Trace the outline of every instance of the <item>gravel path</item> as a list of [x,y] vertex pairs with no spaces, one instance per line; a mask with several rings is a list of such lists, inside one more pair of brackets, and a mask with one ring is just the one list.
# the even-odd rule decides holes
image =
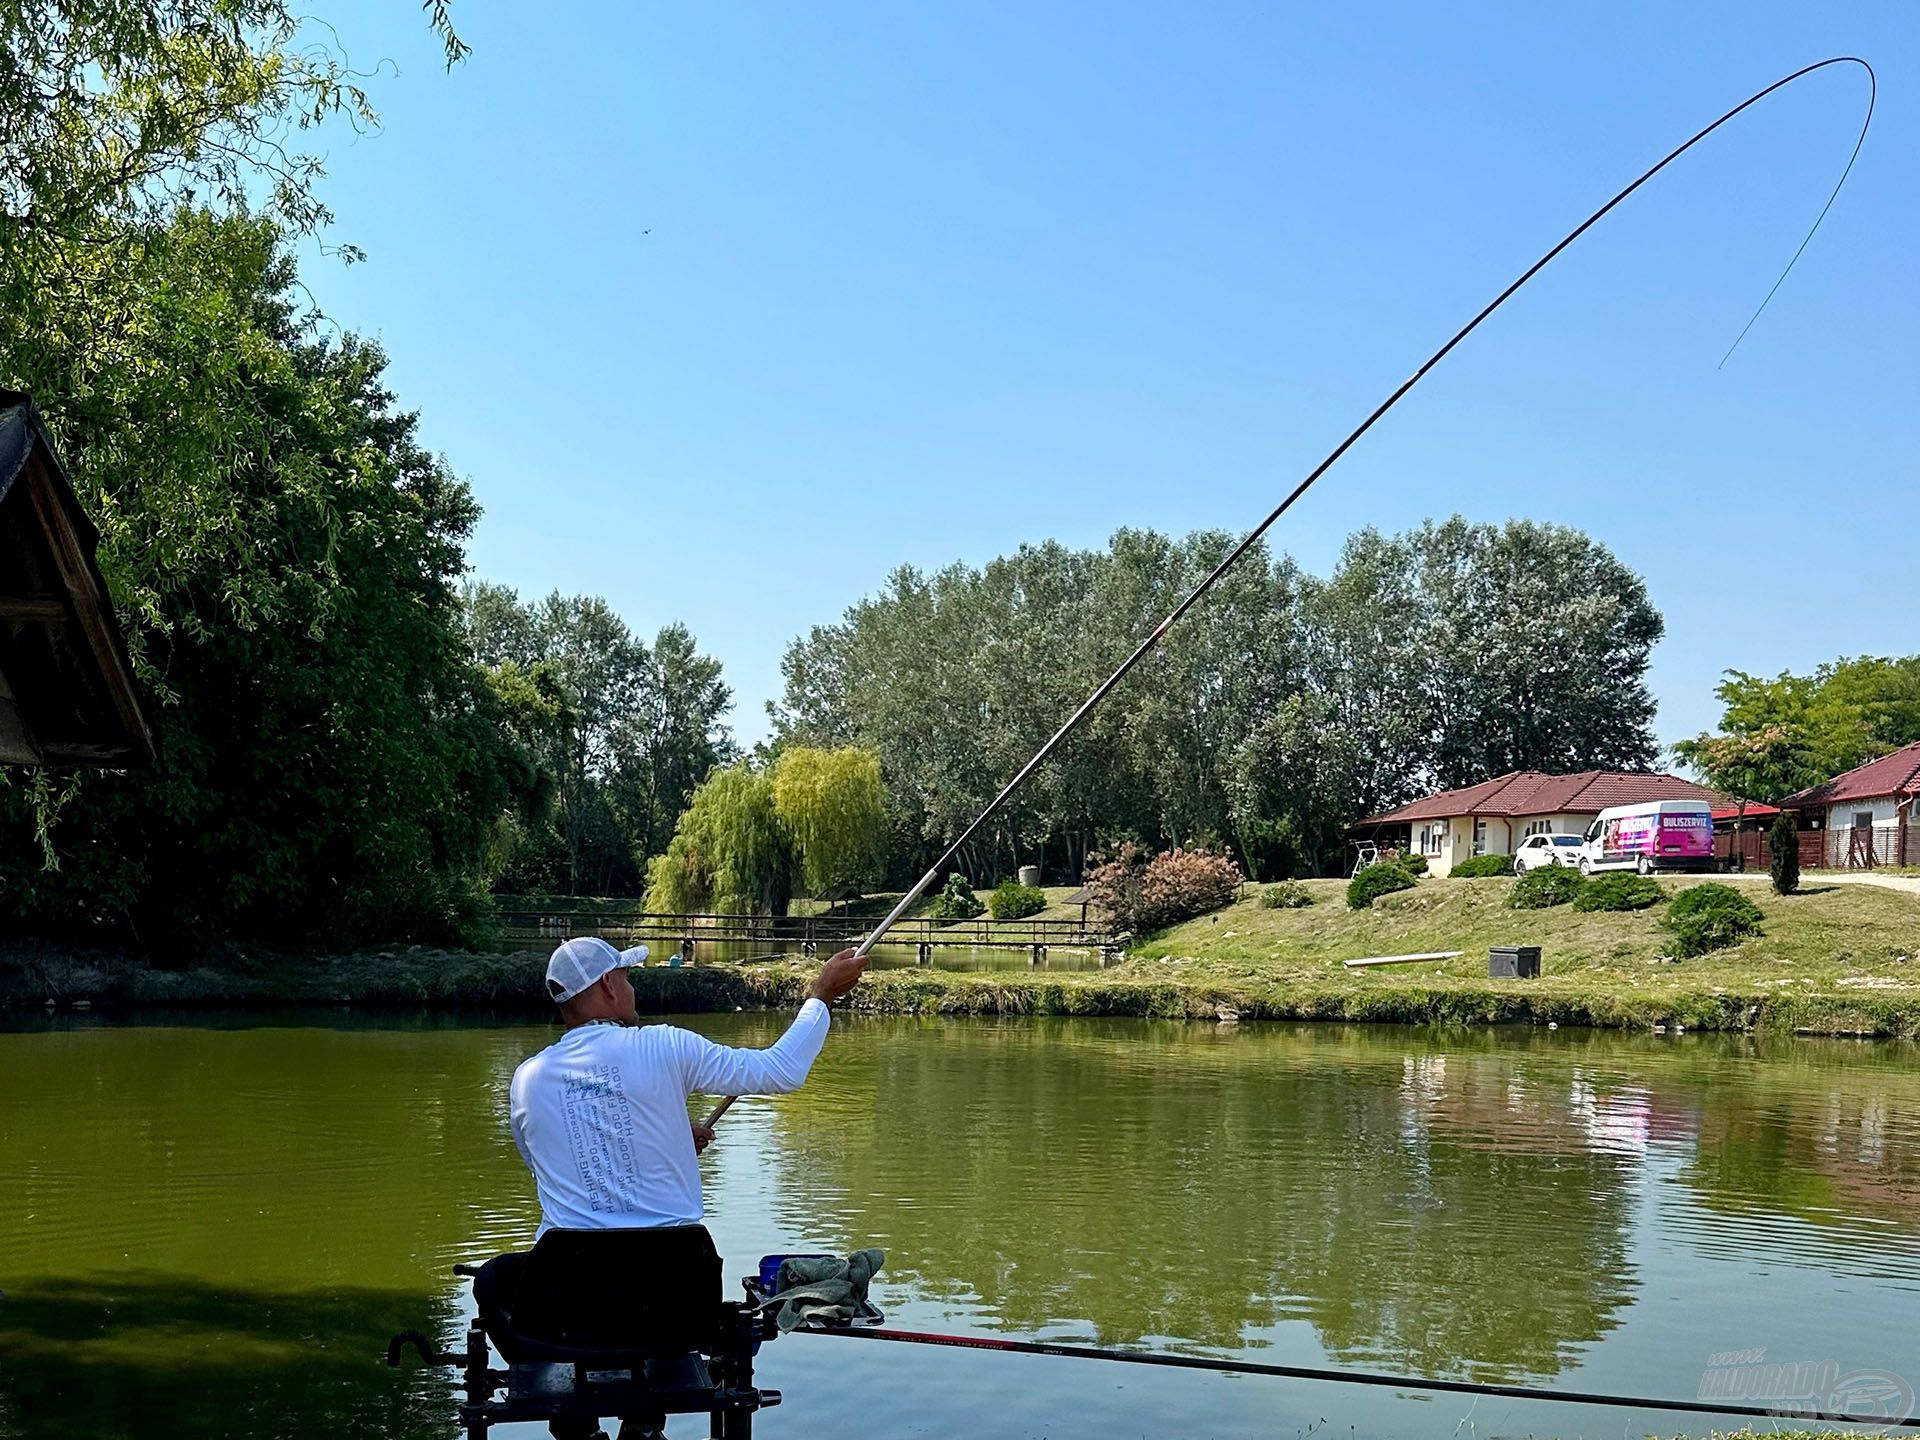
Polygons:
[[[1894,874],[1877,871],[1817,872],[1808,871],[1802,873],[1802,885],[1808,887],[1820,886],[1828,883],[1870,885],[1920,896],[1920,876]],[[1770,883],[1769,875],[1763,870],[1749,871],[1715,877],[1724,880]]]

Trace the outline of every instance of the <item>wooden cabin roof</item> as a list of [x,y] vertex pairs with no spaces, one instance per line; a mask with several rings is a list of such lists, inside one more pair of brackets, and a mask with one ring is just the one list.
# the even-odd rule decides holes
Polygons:
[[36,409],[26,394],[0,388],[0,763],[123,766],[153,759],[153,735],[142,710],[125,647],[96,558],[98,534],[81,507]]

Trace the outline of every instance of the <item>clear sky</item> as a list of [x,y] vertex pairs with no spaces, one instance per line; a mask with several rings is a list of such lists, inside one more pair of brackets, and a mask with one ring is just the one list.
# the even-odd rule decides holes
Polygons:
[[977,562],[1044,537],[1095,547],[1117,526],[1245,529],[1454,327],[1611,191],[1738,98],[1811,59],[1855,51],[1880,71],[1880,112],[1849,186],[1770,310],[1724,370],[1715,364],[1813,220],[1851,146],[1865,98],[1859,71],[1825,71],[1743,117],[1604,222],[1462,348],[1280,523],[1270,542],[1323,574],[1354,527],[1406,528],[1429,516],[1534,517],[1590,531],[1645,577],[1669,627],[1651,669],[1663,743],[1713,725],[1719,671],[1803,669],[1839,654],[1920,651],[1920,254],[1920,6],[1909,4],[1496,5],[611,3],[550,6],[459,0],[453,10],[473,57],[448,74],[416,4],[358,0],[322,6],[354,63],[395,62],[374,84],[382,132],[327,137],[335,238],[366,248],[365,265],[309,258],[307,283],[337,322],[385,342],[397,391],[486,506],[471,552],[476,574],[520,589],[602,593],[642,636],[678,618],[724,663],[743,740],[760,738],[788,639],[879,587],[893,566]]

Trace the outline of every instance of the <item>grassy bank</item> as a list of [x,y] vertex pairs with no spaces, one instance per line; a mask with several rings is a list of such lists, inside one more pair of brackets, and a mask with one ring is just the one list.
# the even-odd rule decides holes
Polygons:
[[[1307,882],[1317,903],[1301,910],[1264,910],[1255,889],[1228,909],[1137,943],[1123,964],[1101,971],[960,973],[931,968],[872,972],[854,997],[858,1008],[878,1013],[1107,1015],[1205,1019],[1310,1019],[1402,1023],[1513,1023],[1920,1036],[1920,900],[1874,887],[1808,884],[1804,894],[1777,898],[1761,884],[1749,887],[1766,914],[1765,935],[1711,956],[1673,962],[1657,910],[1627,914],[1508,909],[1510,879],[1445,880],[1384,898],[1367,912],[1347,911],[1338,881]],[[111,954],[18,947],[0,953],[0,1007],[88,1004],[113,1007],[344,1005],[372,1009],[450,1009],[548,1014],[540,985],[545,952],[491,955],[408,948],[317,958],[239,957],[221,968],[163,972]],[[811,977],[804,965],[775,963],[637,972],[641,1004],[652,1012],[797,1005]],[[1495,981],[1486,977],[1486,948],[1513,943],[1541,945],[1544,974],[1533,981]],[[1450,949],[1465,952],[1450,962],[1350,971],[1341,962],[1358,956]]]

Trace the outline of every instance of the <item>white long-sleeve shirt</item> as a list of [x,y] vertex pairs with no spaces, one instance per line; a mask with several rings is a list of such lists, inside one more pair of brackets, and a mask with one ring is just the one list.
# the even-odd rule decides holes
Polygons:
[[828,1007],[810,998],[781,1038],[766,1049],[728,1048],[685,1029],[666,1025],[628,1026],[600,1023],[577,1026],[516,1068],[510,1087],[510,1122],[515,1144],[533,1173],[542,1211],[541,1233],[550,1228],[636,1228],[700,1222],[703,1214],[699,1174],[685,1102],[691,1094],[775,1094],[798,1089],[823,1045],[830,1023]]

